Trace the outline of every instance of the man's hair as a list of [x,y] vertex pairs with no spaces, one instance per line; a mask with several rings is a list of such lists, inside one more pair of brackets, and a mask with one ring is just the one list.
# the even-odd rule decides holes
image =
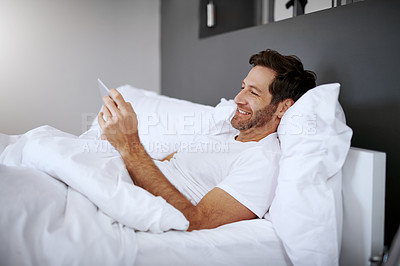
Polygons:
[[275,78],[269,86],[269,90],[273,97],[271,101],[272,104],[276,104],[286,99],[290,98],[296,101],[305,93],[316,86],[316,74],[310,70],[305,70],[301,61],[298,57],[293,55],[287,56],[282,55],[273,50],[267,49],[251,56],[249,62],[253,67],[258,65],[269,68],[276,72]]

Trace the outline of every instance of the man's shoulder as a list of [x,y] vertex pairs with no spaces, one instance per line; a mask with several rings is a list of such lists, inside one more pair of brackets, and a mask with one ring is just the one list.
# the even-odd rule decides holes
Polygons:
[[252,144],[253,145],[249,145],[248,149],[260,150],[262,151],[276,153],[280,154],[281,149],[280,147],[280,143],[278,137],[276,133],[272,133],[257,142],[248,142]]
[[270,167],[275,164],[277,167],[281,156],[281,152],[279,142],[270,141],[266,143],[260,143],[257,145],[253,145],[242,150],[238,153],[235,160],[234,167],[236,166],[240,167],[244,165],[256,167],[257,166],[262,168],[266,167]]

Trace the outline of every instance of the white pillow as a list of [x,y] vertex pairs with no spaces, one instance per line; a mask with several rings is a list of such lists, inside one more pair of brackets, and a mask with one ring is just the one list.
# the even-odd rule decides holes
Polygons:
[[277,234],[282,241],[289,257],[294,265],[338,265],[341,237],[342,212],[341,191],[341,169],[347,155],[350,145],[352,130],[346,125],[343,111],[338,101],[340,84],[336,83],[319,86],[307,92],[285,113],[278,128],[278,135],[281,142],[282,156],[280,162],[280,170],[276,194],[270,209],[269,215]]
[[[153,159],[162,159],[174,152],[183,149],[189,148],[195,137],[201,136],[223,134],[235,134],[237,131],[231,127],[230,122],[236,106],[233,102],[222,99],[220,103],[215,107],[208,106],[165,96],[146,90],[135,88],[129,85],[116,88],[122,95],[126,101],[131,103],[137,115],[139,124],[139,135],[142,143],[146,150]],[[94,136],[99,137],[100,128],[96,117],[93,124],[89,130],[81,136],[84,137]]]

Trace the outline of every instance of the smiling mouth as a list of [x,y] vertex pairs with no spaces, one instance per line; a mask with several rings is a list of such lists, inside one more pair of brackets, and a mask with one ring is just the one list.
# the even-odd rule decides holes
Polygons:
[[239,109],[240,108],[237,109],[238,113],[239,113],[243,115],[250,115],[250,113],[244,111]]

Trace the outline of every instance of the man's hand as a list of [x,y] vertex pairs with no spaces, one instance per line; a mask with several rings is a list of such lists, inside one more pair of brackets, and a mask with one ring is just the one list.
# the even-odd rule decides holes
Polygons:
[[130,103],[125,101],[120,93],[114,89],[110,89],[110,96],[104,96],[103,100],[105,104],[98,117],[99,124],[103,132],[102,135],[102,139],[106,139],[119,151],[121,155],[127,154],[131,150],[131,146],[139,143],[138,128],[138,122],[137,117]]

